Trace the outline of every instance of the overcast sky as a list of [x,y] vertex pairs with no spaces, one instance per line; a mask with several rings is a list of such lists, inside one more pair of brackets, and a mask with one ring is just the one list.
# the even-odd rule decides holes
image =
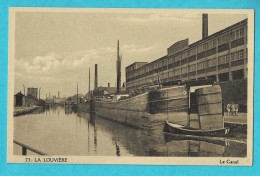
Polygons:
[[[61,96],[69,96],[76,93],[76,84],[79,83],[79,93],[87,94],[88,88],[88,69],[91,68],[91,89],[93,89],[94,79],[94,64],[98,64],[98,85],[107,86],[107,83],[111,83],[111,86],[115,86],[116,80],[116,70],[117,40],[120,40],[120,51],[122,54],[122,82],[125,82],[125,67],[136,61],[141,62],[143,61],[150,62],[165,55],[169,46],[178,41],[188,38],[190,44],[201,39],[202,33],[202,14],[197,14],[189,13],[183,14],[149,13],[109,13],[43,12],[16,12],[15,19],[15,94],[19,91],[23,91],[23,84],[27,87],[41,87],[41,98],[45,98],[46,93],[56,96],[59,89]],[[209,35],[244,19],[248,17],[245,15],[217,15],[209,14]]]

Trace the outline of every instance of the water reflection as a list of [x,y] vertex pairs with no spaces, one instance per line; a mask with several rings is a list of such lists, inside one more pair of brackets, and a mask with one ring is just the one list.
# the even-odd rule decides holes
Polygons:
[[120,156],[120,151],[119,144],[118,146],[116,142],[116,155],[119,156]]
[[65,108],[65,114],[69,114],[67,115],[72,114],[72,108],[69,106],[65,106],[64,110]]
[[[88,116],[89,114],[88,125],[89,127],[89,124],[93,126],[93,132],[94,136],[93,134],[94,142],[94,150],[97,151],[97,131],[95,123],[95,117],[93,113],[89,113]],[[79,114],[77,115],[80,117],[81,117]]]
[[[174,135],[160,131],[156,131],[137,129],[132,128],[95,116],[96,114],[80,112],[76,113],[70,108],[55,107],[38,114],[33,114],[21,116],[14,118],[14,139],[22,142],[43,152],[53,155],[68,155],[91,156],[95,155],[104,156],[127,156],[131,155],[138,156],[168,156],[197,157],[220,156],[227,156],[246,157],[246,144],[222,139],[208,138],[200,138],[189,136]],[[19,150],[15,149],[13,153],[20,154]]]

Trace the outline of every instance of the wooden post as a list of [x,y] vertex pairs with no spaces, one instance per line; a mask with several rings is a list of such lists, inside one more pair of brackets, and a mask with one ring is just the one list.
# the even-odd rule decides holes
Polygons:
[[198,114],[199,127],[200,130],[201,128],[201,126],[200,115]]
[[27,155],[27,151],[26,147],[22,146],[22,155]]

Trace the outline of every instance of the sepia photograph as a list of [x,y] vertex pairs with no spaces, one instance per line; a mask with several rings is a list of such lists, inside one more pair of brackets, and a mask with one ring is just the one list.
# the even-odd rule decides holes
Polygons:
[[11,7],[9,11],[8,100],[7,163],[106,164],[198,165],[214,165],[251,166],[253,162],[253,120],[254,58],[254,10],[169,9],[49,8],[27,8]]

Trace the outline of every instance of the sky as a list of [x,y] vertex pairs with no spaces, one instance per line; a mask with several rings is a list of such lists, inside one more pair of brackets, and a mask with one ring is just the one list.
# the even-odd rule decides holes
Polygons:
[[[202,13],[187,13],[183,14],[157,13],[121,13],[59,12],[16,12],[15,17],[15,85],[15,93],[23,90],[23,86],[41,88],[41,98],[45,98],[46,94],[57,95],[59,90],[61,97],[75,95],[78,83],[80,93],[86,94],[88,90],[89,67],[91,71],[91,90],[94,86],[94,65],[98,63],[98,85],[105,87],[109,83],[115,87],[116,80],[117,39],[120,41],[120,52],[122,55],[122,82],[125,82],[125,67],[135,62],[151,62],[167,54],[167,48],[177,41],[189,38],[189,44],[193,43],[201,39],[202,35]],[[248,17],[242,14],[208,14],[209,35],[210,35]]]

